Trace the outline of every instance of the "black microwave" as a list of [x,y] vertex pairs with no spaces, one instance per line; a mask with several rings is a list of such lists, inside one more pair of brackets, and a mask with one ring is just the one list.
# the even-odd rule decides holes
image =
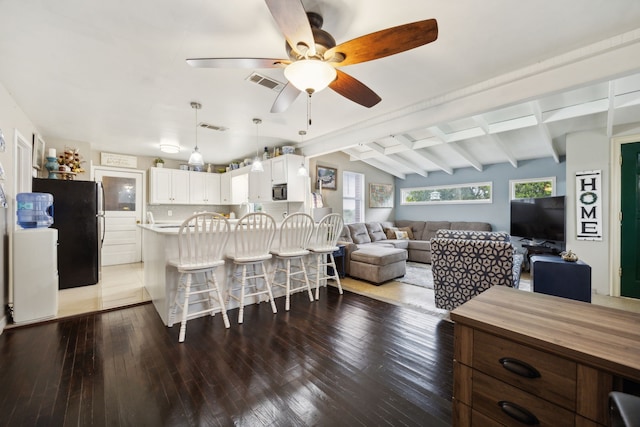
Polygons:
[[287,184],[277,184],[272,186],[272,200],[275,201],[286,201],[287,199]]

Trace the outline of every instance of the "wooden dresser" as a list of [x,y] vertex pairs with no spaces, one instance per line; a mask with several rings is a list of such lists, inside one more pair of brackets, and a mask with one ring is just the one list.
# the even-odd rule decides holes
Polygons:
[[573,426],[586,427],[608,425],[608,393],[613,390],[624,390],[630,384],[640,384],[640,314],[623,311],[558,297],[521,291],[501,286],[495,286],[452,311],[451,318],[455,323],[453,421],[454,426]]

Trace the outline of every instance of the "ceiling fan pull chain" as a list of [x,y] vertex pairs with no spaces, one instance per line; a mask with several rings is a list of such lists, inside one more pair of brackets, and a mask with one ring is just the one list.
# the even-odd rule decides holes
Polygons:
[[311,116],[311,93],[308,93],[307,106],[307,130],[308,130],[312,123]]

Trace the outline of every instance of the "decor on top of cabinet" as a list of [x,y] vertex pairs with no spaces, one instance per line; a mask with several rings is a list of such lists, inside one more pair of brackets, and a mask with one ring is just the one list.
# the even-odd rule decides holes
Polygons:
[[82,167],[82,163],[84,163],[79,153],[79,149],[66,147],[63,153],[58,156],[59,171],[64,172],[82,173],[86,171]]
[[162,168],[164,165],[164,161],[163,159],[158,157],[159,158],[154,159],[155,168],[156,167]]

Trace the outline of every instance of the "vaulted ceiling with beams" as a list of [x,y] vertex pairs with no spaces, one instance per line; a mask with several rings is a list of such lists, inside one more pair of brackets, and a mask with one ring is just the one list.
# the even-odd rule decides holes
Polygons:
[[621,78],[475,115],[381,138],[342,150],[353,160],[360,160],[400,178],[412,173],[427,177],[429,172],[440,171],[453,174],[455,169],[470,167],[482,172],[484,165],[507,162],[516,168],[519,161],[546,157],[553,158],[555,162],[560,162],[565,153],[564,137],[569,132],[598,129],[604,129],[608,136],[614,136],[614,127],[626,131],[625,125],[637,125],[640,120],[640,75]]
[[[271,108],[287,81],[281,68],[210,69],[189,67],[185,59],[215,57],[286,58],[285,39],[265,0],[222,2],[199,0],[145,0],[108,2],[21,0],[4,0],[0,2],[0,83],[46,139],[89,142],[94,150],[173,159],[186,162],[197,138],[191,101],[203,104],[198,113],[198,144],[206,162],[220,165],[255,155],[256,146],[294,145],[309,157],[339,151],[401,178],[414,173],[424,176],[439,170],[450,174],[467,166],[480,170],[490,164],[507,162],[516,167],[520,161],[547,156],[559,161],[564,154],[566,133],[598,128],[612,136],[633,128],[640,120],[640,3],[636,0],[543,0],[532,2],[462,0],[453,2],[426,0],[369,1],[361,0],[301,0],[305,10],[323,16],[323,29],[341,43],[384,29],[420,20],[437,19],[439,36],[434,42],[383,58],[340,68],[378,94],[383,101],[368,109],[327,88],[309,98],[299,95],[285,112],[271,113]],[[180,152],[168,155],[159,151],[162,142],[180,145]],[[258,134],[252,118],[262,118]],[[302,140],[300,129],[308,132]]]

